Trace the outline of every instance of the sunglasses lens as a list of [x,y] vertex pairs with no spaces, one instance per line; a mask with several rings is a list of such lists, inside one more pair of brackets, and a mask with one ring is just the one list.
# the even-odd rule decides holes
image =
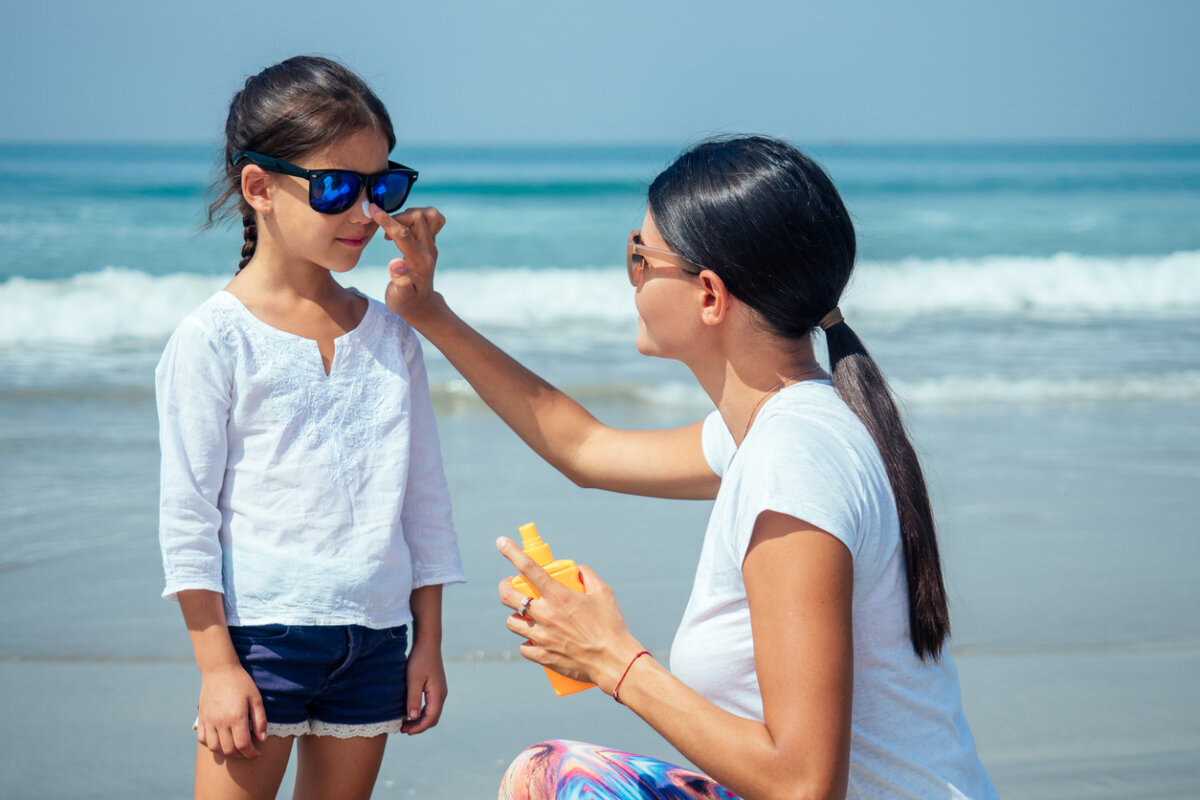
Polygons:
[[313,208],[322,213],[336,214],[346,210],[357,198],[361,190],[361,184],[358,176],[351,172],[329,171],[310,181],[310,202]]
[[643,264],[644,264],[642,257],[638,253],[627,252],[627,270],[630,283],[635,287],[639,285],[642,273]]
[[412,185],[411,177],[407,174],[402,172],[388,172],[376,179],[370,193],[372,202],[388,213],[392,213],[398,210],[403,204],[407,197]]

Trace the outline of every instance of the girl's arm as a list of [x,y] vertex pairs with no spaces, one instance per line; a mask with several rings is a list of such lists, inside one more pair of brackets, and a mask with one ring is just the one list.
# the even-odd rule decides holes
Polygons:
[[259,692],[240,663],[229,636],[222,595],[222,550],[218,535],[222,517],[217,501],[223,483],[228,451],[226,432],[232,396],[232,377],[224,360],[214,351],[213,337],[191,316],[182,323],[170,339],[156,371],[156,399],[159,416],[162,457],[160,481],[160,535],[165,575],[164,596],[179,600],[202,679],[197,728],[198,743],[228,757],[257,758],[261,754],[255,743],[266,739],[266,717]]
[[[853,670],[851,610],[853,574],[851,553],[834,537],[800,519],[766,511],[758,519],[743,566],[753,634],[755,667],[762,695],[764,722],[753,721],[723,710],[685,685],[649,656],[633,659],[643,648],[626,627],[610,589],[588,567],[581,567],[587,593],[578,594],[556,584],[513,543],[505,538],[498,543],[501,551],[543,595],[531,603],[528,613],[532,623],[514,614],[506,623],[513,632],[537,641],[520,646],[524,656],[569,676],[594,682],[610,695],[620,679],[619,698],[706,774],[746,799],[844,797],[848,781]],[[524,598],[506,579],[499,585],[502,603],[516,609]]]
[[427,585],[413,591],[410,600],[413,616],[413,644],[407,663],[408,720],[402,725],[401,732],[412,735],[420,733],[436,725],[440,717],[448,691],[441,650],[442,638],[442,585]]
[[392,280],[387,291],[388,307],[406,320],[440,350],[480,396],[533,450],[578,485],[633,494],[706,500],[714,497],[720,482],[701,452],[700,423],[672,430],[652,431],[627,431],[606,426],[569,397],[521,365],[456,316],[432,285],[437,252],[433,241],[444,220],[435,209],[410,209],[392,218],[374,209],[371,214],[406,255],[389,264]]
[[197,729],[199,743],[214,752],[220,752],[229,757],[258,758],[262,753],[254,743],[266,741],[267,720],[261,696],[252,679],[242,666],[230,640],[221,593],[204,590],[183,590],[178,593],[178,598],[192,642],[195,656],[202,678]]

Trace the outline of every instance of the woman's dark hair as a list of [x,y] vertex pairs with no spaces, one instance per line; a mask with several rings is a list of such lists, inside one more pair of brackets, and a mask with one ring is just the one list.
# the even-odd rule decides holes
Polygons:
[[[697,264],[707,265],[719,275],[732,295],[754,309],[772,332],[786,340],[808,337],[827,312],[837,307],[855,264],[856,242],[852,221],[832,181],[816,163],[786,142],[764,137],[738,137],[706,141],[684,153],[653,182],[649,190],[649,208],[660,234],[674,252]],[[910,630],[913,648],[920,658],[938,658],[949,631],[949,616],[931,507],[922,470],[884,377],[853,330],[843,320],[827,329],[827,340],[833,381],[839,395],[863,422],[881,454],[896,501],[907,574]]]
[[287,161],[293,161],[363,130],[376,130],[387,139],[389,153],[396,141],[391,120],[383,104],[362,79],[340,63],[323,57],[297,56],[279,63],[246,80],[244,88],[235,95],[231,103],[225,127],[225,147],[220,166],[220,176],[209,190],[214,197],[209,206],[205,227],[211,227],[221,220],[240,214],[244,225],[244,241],[239,269],[244,268],[253,256],[258,241],[254,212],[241,194],[241,174],[244,163],[230,164],[230,157],[243,150],[257,152]]

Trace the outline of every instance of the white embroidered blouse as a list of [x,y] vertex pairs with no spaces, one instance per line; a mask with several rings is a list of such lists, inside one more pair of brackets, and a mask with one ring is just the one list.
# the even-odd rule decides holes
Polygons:
[[357,328],[337,338],[330,373],[326,375],[316,342],[277,329],[256,318],[234,295],[222,290],[183,320],[170,339],[155,373],[161,446],[160,536],[166,581],[163,597],[174,600],[182,589],[222,591],[228,624],[360,625],[381,629],[411,622],[409,595],[419,586],[465,582],[420,344],[412,328],[373,298]]

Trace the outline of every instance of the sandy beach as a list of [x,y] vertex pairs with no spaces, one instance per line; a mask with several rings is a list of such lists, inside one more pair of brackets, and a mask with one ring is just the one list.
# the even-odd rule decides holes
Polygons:
[[[1188,405],[1126,403],[1016,411],[1010,409],[925,411],[912,416],[939,512],[955,629],[951,649],[960,670],[965,708],[985,764],[1002,796],[1009,798],[1189,798],[1200,788],[1200,683],[1199,590],[1189,576],[1200,547],[1191,535],[1200,502],[1195,493],[1200,425]],[[496,420],[469,405],[441,415],[443,445],[470,584],[446,592],[446,650],[451,696],[441,725],[423,736],[392,738],[375,796],[433,798],[491,797],[506,764],[523,746],[544,738],[576,738],[678,760],[678,754],[632,714],[596,690],[562,699],[552,696],[540,669],[517,658],[493,589],[506,571],[490,542],[533,518],[559,553],[590,563],[613,583],[634,631],[663,659],[686,594],[708,504],[626,498],[575,488],[535,458]],[[156,465],[152,432],[127,443],[122,471],[97,475],[71,499],[47,486],[47,498],[67,520],[84,521],[99,495],[110,497],[109,513],[147,532],[145,538],[11,567],[0,578],[1,705],[7,723],[0,734],[0,796],[18,798],[168,798],[189,796],[197,677],[177,608],[157,598],[161,578],[152,533]],[[653,558],[635,560],[621,544],[633,541]],[[602,417],[626,423],[622,409],[600,409]],[[96,520],[99,536],[112,523]]]
[[[979,748],[1000,794],[1006,798],[1089,800],[1195,798],[1200,779],[1194,711],[1200,699],[1196,684],[1200,658],[1195,652],[959,658],[964,694]],[[0,764],[0,796],[15,798],[190,798],[193,735],[179,710],[194,704],[197,676],[191,664],[178,663],[73,662],[0,662],[1,697],[9,723]],[[604,742],[669,760],[678,755],[631,714],[597,691],[562,700],[549,696],[541,672],[518,662],[447,662],[452,695],[444,721],[426,736],[392,737],[374,795],[383,798],[493,798],[505,765],[523,746],[545,738],[570,738]]]

